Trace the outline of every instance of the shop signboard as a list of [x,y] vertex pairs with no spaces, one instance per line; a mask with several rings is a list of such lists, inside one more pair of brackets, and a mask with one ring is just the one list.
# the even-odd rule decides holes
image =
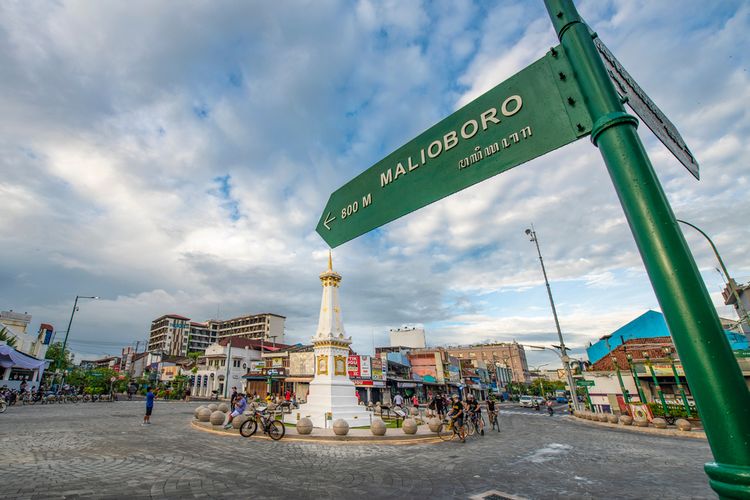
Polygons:
[[360,377],[364,379],[369,379],[372,377],[370,356],[360,356]]
[[360,378],[360,356],[352,355],[348,356],[347,365],[347,370],[349,378]]
[[380,357],[376,356],[371,358],[371,376],[373,380],[385,380],[382,361]]

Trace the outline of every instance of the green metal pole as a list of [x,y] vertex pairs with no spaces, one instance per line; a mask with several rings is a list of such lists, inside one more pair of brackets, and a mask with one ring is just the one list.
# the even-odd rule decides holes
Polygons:
[[670,415],[668,406],[664,397],[663,392],[654,371],[653,366],[648,353],[643,353],[646,360],[646,364],[651,374],[655,389],[660,399],[663,409],[665,417]]
[[615,367],[620,386],[622,391],[624,400],[626,404],[630,404],[630,400],[628,391],[625,387],[619,367],[617,360],[613,355],[612,360]]
[[592,142],[600,149],[672,336],[694,395],[715,460],[705,466],[712,488],[723,498],[750,498],[750,393],[721,326],[718,316],[668,202],[636,131],[637,119],[626,113],[592,40],[592,35],[577,12],[572,0],[545,0],[546,7],[581,90],[584,103],[592,117]]
[[692,415],[690,408],[685,392],[676,368],[673,356],[672,356],[670,348],[665,348],[665,353],[669,359],[670,363],[678,389],[680,392],[686,412],[687,417],[691,419]]
[[637,389],[638,395],[641,403],[646,403],[645,395],[636,372],[632,357],[630,354],[627,354],[627,358],[631,373],[632,376]]
[[584,388],[586,396],[587,404],[588,402],[589,411],[595,411],[591,400],[589,391],[587,386],[584,386]]

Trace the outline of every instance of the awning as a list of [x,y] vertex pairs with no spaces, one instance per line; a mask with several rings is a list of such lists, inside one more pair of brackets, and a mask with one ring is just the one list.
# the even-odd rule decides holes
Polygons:
[[264,376],[246,375],[242,377],[242,378],[246,380],[253,380],[266,381],[267,379],[268,378]]
[[313,377],[287,377],[284,382],[310,383],[313,379]]
[[0,346],[0,367],[6,368],[13,367],[28,369],[40,369],[44,367],[48,360],[41,360],[20,352],[5,344]]

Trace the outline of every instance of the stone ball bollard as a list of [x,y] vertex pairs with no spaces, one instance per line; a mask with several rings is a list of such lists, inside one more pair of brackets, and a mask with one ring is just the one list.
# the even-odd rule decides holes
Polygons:
[[194,418],[196,419],[200,418],[198,416],[200,411],[206,407],[202,405],[196,408],[194,412]]
[[209,409],[213,412],[218,410],[218,405],[215,403],[209,403],[211,404],[207,405],[208,409]]
[[667,423],[665,419],[656,417],[652,420],[652,424],[655,428],[662,429],[666,429],[667,427]]
[[608,422],[613,424],[617,424],[618,422],[618,416],[614,414],[608,414],[607,417]]
[[619,423],[622,425],[629,426],[633,424],[633,418],[629,415],[621,415],[619,418]]
[[639,418],[633,421],[633,424],[638,427],[648,427],[649,423],[647,419],[643,419]]
[[406,418],[403,422],[402,427],[403,433],[412,435],[417,433],[418,426],[416,420],[412,418]]
[[222,412],[217,410],[217,411],[212,412],[210,415],[210,423],[215,426],[218,426],[224,424],[226,417],[226,415]]
[[344,436],[348,434],[349,430],[349,424],[343,419],[338,419],[333,422],[333,430],[335,435],[340,436]]
[[689,431],[692,429],[692,425],[688,420],[684,419],[680,418],[682,419],[677,419],[675,423],[676,427],[681,431]]
[[442,421],[438,418],[436,417],[432,417],[428,422],[428,426],[431,432],[436,433],[440,430],[442,425]]
[[409,414],[413,416],[417,416],[419,415],[419,411],[417,407],[411,407],[409,410]]
[[373,419],[370,429],[373,435],[378,436],[385,436],[387,428],[383,420],[379,418],[375,418],[377,419]]
[[312,433],[313,427],[313,423],[311,419],[305,417],[297,421],[296,428],[298,434],[303,435],[308,435]]
[[599,413],[598,416],[598,421],[601,422],[608,422],[608,414],[604,413]]
[[227,403],[220,403],[217,408],[217,410],[222,412],[225,413],[229,413],[230,407]]
[[594,412],[588,411],[585,414],[585,418],[588,420],[594,420],[595,416]]
[[233,428],[235,429],[239,429],[242,424],[250,418],[249,416],[242,414],[233,419],[231,423]]
[[203,407],[198,413],[197,417],[200,422],[209,422],[212,413],[210,409],[206,407]]

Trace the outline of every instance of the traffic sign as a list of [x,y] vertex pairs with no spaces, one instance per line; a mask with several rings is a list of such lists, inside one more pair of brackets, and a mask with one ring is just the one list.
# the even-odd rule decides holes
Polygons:
[[589,380],[580,379],[576,380],[576,385],[580,387],[592,387],[596,385],[594,380],[590,380]]
[[626,103],[672,153],[687,169],[695,178],[699,180],[699,165],[678,130],[625,69],[601,40],[596,36],[594,43],[611,78],[615,85],[615,89],[622,98],[627,98]]
[[353,179],[331,195],[321,217],[316,230],[332,248],[380,226],[465,188],[574,141],[591,132],[591,121],[569,63],[561,48],[553,48],[542,58],[433,126]]

